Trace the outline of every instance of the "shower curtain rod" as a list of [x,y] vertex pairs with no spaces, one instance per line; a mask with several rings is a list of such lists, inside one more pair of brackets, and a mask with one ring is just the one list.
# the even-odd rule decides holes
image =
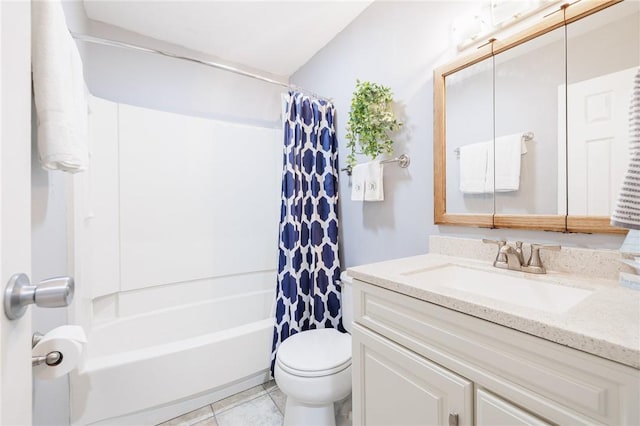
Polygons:
[[289,89],[302,92],[320,99],[331,101],[331,99],[317,94],[309,90],[287,83],[282,82],[262,75],[253,73],[231,66],[215,62],[203,60],[152,48],[149,48],[118,41],[73,32],[69,31],[72,37],[77,40],[90,43],[121,48],[149,53],[157,54],[168,57],[187,61],[207,66],[258,80],[283,87]]

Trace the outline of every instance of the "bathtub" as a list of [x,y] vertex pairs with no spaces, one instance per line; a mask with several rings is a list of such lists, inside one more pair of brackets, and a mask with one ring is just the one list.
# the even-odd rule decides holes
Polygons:
[[141,413],[163,411],[169,419],[166,408],[196,400],[245,385],[258,376],[265,379],[269,368],[278,259],[277,240],[279,219],[282,158],[282,129],[208,119],[143,108],[90,97],[89,136],[92,154],[91,173],[75,174],[68,185],[70,272],[77,281],[75,299],[69,310],[70,323],[82,326],[89,337],[79,368],[70,375],[70,416],[72,424],[148,424],[157,421],[148,416],[136,423],[122,420]]
[[114,419],[206,394],[232,385],[250,377],[260,376],[263,382],[268,376],[274,319],[272,312],[275,295],[275,281],[272,289],[262,289],[206,299],[202,301],[104,320],[100,323],[92,326],[81,367],[70,376],[71,424],[91,424],[95,423],[122,424]]

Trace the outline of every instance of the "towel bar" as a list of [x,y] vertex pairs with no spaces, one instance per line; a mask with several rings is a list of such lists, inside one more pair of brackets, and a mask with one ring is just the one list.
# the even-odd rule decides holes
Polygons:
[[[407,154],[403,154],[395,158],[380,161],[381,164],[390,163],[399,163],[400,168],[408,168],[410,164],[410,158]],[[344,171],[350,176],[352,172],[352,168],[350,167],[346,167],[341,169],[341,171]]]
[[[533,132],[526,132],[525,134],[524,132],[521,138],[523,142],[533,141],[531,140],[533,140],[535,136]],[[454,149],[454,153],[455,153],[457,158],[459,159],[460,157],[460,149],[459,147]]]

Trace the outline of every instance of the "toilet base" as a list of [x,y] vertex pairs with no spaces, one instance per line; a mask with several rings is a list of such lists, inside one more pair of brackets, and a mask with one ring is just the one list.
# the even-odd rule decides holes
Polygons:
[[333,402],[324,405],[314,406],[303,404],[290,397],[287,398],[284,419],[284,426],[335,426],[335,415]]

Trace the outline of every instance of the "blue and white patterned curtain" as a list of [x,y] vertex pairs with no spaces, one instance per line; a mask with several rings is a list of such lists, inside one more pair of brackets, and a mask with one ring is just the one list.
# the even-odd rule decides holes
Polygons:
[[337,142],[334,125],[335,109],[330,102],[314,99],[300,93],[289,93],[284,120],[284,140],[283,173],[279,235],[279,259],[277,283],[276,320],[273,339],[271,369],[273,374],[276,352],[280,343],[290,336],[301,331],[319,328],[338,328],[342,331],[340,303],[340,268],[338,254],[338,217],[337,212],[338,190]]

